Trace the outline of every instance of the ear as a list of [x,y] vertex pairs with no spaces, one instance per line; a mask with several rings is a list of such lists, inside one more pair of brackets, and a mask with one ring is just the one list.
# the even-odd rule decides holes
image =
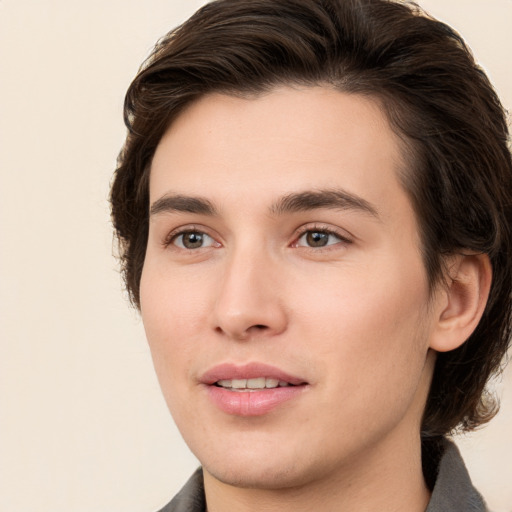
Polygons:
[[455,255],[450,261],[446,285],[439,288],[435,303],[436,324],[431,339],[430,348],[440,352],[445,352],[456,349],[466,341],[478,325],[486,306],[492,279],[492,269],[489,258],[486,254]]

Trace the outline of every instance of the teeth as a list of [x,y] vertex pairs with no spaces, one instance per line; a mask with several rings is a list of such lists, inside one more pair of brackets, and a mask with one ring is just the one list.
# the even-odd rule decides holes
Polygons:
[[265,383],[265,387],[268,388],[274,388],[278,386],[279,382],[277,379],[273,379],[267,378]]
[[290,385],[286,382],[271,378],[259,377],[260,378],[244,379],[220,380],[215,383],[221,387],[225,388],[238,389],[260,389],[282,387]]
[[265,378],[254,378],[250,379],[247,379],[247,382],[246,386],[247,388],[256,389],[264,389],[266,384],[265,382]]
[[233,379],[231,382],[231,387],[235,389],[243,389],[247,387],[247,379]]

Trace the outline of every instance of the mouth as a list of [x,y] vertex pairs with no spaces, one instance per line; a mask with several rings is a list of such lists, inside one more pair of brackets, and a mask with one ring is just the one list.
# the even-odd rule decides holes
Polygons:
[[294,384],[290,384],[289,382],[272,378],[260,377],[255,378],[245,379],[233,379],[229,380],[225,379],[220,380],[214,383],[215,386],[237,392],[248,392],[266,389],[274,389],[280,387],[294,386]]
[[216,365],[205,372],[199,379],[202,384],[210,385],[237,390],[250,389],[273,389],[278,387],[297,386],[307,384],[307,382],[304,378],[290,374],[275,366],[257,362],[253,362],[246,364],[241,364],[227,363]]
[[208,396],[212,403],[223,412],[235,416],[260,416],[268,413],[286,402],[291,402],[298,399],[309,387],[308,382],[303,378],[291,375],[276,367],[260,363],[254,363],[239,365],[229,363],[216,366],[209,370],[201,377],[200,381],[206,388]]

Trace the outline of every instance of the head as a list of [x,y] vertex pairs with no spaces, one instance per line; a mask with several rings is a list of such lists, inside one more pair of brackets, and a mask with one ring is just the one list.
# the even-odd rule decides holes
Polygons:
[[392,133],[400,160],[395,174],[409,204],[418,234],[418,247],[429,297],[452,283],[451,268],[459,256],[484,256],[492,269],[492,281],[486,304],[476,326],[456,348],[437,346],[433,373],[420,426],[424,438],[434,438],[458,429],[471,430],[491,419],[497,407],[484,390],[491,375],[499,369],[510,339],[512,278],[512,167],[505,114],[494,90],[459,35],[445,25],[428,17],[413,5],[381,0],[221,0],[206,5],[184,24],[164,37],[157,45],[128,90],[125,105],[125,120],[129,133],[119,159],[111,195],[113,221],[120,244],[120,253],[126,285],[134,306],[141,307],[141,278],[145,263],[150,222],[150,185],[155,154],[165,135],[209,98],[230,98],[235,101],[263,101],[284,88],[301,92],[322,88],[370,103],[379,110]]

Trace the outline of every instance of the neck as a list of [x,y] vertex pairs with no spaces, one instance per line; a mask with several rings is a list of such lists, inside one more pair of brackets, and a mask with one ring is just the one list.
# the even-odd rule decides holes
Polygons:
[[421,461],[421,444],[419,435],[413,439],[401,439],[397,446],[396,440],[379,441],[379,446],[369,447],[366,454],[358,454],[357,463],[349,462],[343,467],[326,475],[315,475],[315,478],[294,487],[279,489],[258,489],[237,487],[221,482],[205,470],[204,474],[206,498],[209,512],[227,512],[233,510],[240,512],[276,512],[321,510],[325,512],[348,510],[355,512],[391,511],[396,512],[422,512],[426,509],[430,495],[423,476]]

